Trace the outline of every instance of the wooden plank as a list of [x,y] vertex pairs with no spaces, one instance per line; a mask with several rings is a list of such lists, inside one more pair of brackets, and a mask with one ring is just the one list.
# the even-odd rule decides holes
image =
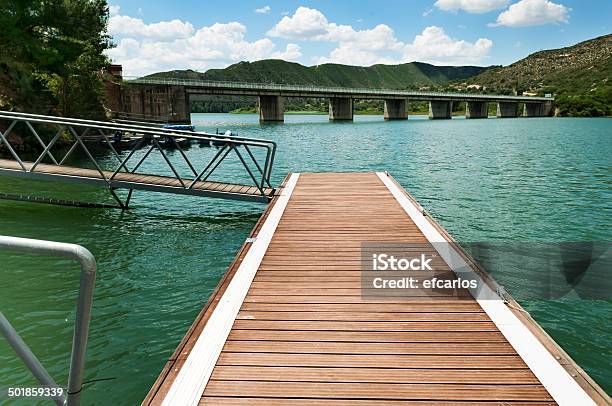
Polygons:
[[551,397],[541,385],[477,385],[435,384],[371,383],[367,384],[353,383],[283,382],[281,386],[277,382],[257,381],[242,381],[238,383],[234,381],[210,381],[206,391],[208,396],[237,396],[290,398],[294,397],[303,398],[313,397],[317,398],[354,399],[417,400],[444,401],[449,400],[469,401],[494,400],[501,402],[520,400],[525,401],[552,401]]
[[[218,406],[241,405],[268,406],[291,406],[295,405],[302,406],[338,406],[347,404],[347,400],[343,399],[315,398],[279,398],[259,397],[257,398],[247,397],[203,396],[200,405]],[[429,401],[411,400],[409,405],[420,406],[424,405],[431,406],[486,406],[499,405],[501,402],[479,401],[434,401],[436,402]],[[372,399],[368,400],[358,399],[351,399],[350,404],[357,406],[384,406],[388,405],[393,406],[406,405],[406,400],[380,400]],[[532,402],[512,401],[511,406],[549,406],[557,404],[552,402]],[[510,403],[506,402],[500,405],[510,405]]]
[[377,322],[330,321],[292,321],[276,320],[272,321],[266,320],[236,320],[233,328],[240,329],[271,330],[293,330],[326,331],[498,331],[497,327],[491,321],[471,322],[447,322],[443,321],[427,322],[420,321],[410,322],[387,322],[383,321]]
[[459,368],[468,369],[526,369],[526,365],[518,355],[489,356],[441,355],[382,355],[378,354],[364,355],[329,354],[269,353],[236,353],[223,351],[216,365],[282,366],[290,367],[295,366],[303,367],[307,366],[318,367],[379,367],[383,365],[387,368],[428,368],[455,369]]
[[415,313],[405,312],[361,312],[349,311],[339,312],[327,311],[323,312],[307,311],[298,312],[282,311],[249,311],[243,310],[238,315],[237,320],[261,320],[284,321],[345,321],[350,320],[354,322],[360,322],[367,321],[371,322],[388,321],[403,321],[414,322],[418,321],[453,322],[483,322],[490,321],[484,312],[474,313],[461,313],[455,312],[451,313],[419,312]]
[[358,354],[367,355],[371,354],[404,355],[514,355],[514,350],[509,343],[417,343],[384,343],[353,342],[349,345],[344,342],[334,342],[314,341],[317,337],[313,337],[313,341],[304,342],[284,341],[256,341],[248,340],[242,341],[232,340],[226,341],[223,351],[231,352],[287,353],[314,354]]
[[[355,303],[351,304],[337,303],[310,303],[306,304],[296,303],[271,303],[245,302],[242,307],[242,311],[277,311],[336,312],[342,311],[357,312],[363,314],[371,312],[378,313],[381,311],[381,305],[374,303]],[[409,313],[424,312],[449,313],[459,312],[461,313],[470,312],[483,313],[482,309],[475,303],[471,301],[459,301],[450,305],[447,303],[440,303],[429,301],[420,301],[422,302],[400,303],[402,304],[390,303],[385,303],[384,310],[388,312],[405,312]]]
[[449,343],[494,342],[506,342],[505,338],[497,331],[470,331],[466,332],[460,331],[402,331],[398,332],[392,331],[383,332],[369,331],[322,331],[288,330],[245,330],[234,328],[229,335],[229,340],[273,340],[298,342],[303,341],[324,341],[345,342],[349,343],[358,342],[389,343],[406,343],[427,342],[444,344]]
[[284,295],[284,291],[272,292],[265,291],[255,293],[251,292],[244,302],[275,303],[354,303],[358,304],[363,303],[375,303],[379,304],[394,303],[404,303],[408,304],[422,302],[437,302],[444,301],[448,304],[466,302],[471,300],[467,298],[451,298],[444,296],[440,298],[424,297],[423,298],[415,297],[410,298],[406,297],[399,298],[385,297],[363,297],[359,295],[321,295],[317,294],[311,295],[305,294],[300,290],[300,294]]
[[372,382],[413,383],[454,383],[477,384],[535,384],[539,382],[529,369],[481,369],[477,370],[455,369],[427,369],[363,368],[306,367],[272,367],[250,366],[217,366],[211,379],[218,380],[252,381],[315,382],[356,382],[368,383]]

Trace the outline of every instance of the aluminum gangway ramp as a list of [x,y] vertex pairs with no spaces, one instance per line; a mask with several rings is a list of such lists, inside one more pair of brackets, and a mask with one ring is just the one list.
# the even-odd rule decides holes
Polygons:
[[[204,307],[164,367],[143,405],[344,405],[433,404],[458,405],[551,405],[581,405],[608,404],[609,398],[533,320],[512,298],[498,295],[496,285],[392,177],[384,173],[292,173],[286,178],[282,189],[269,206]],[[364,285],[364,247],[417,244],[434,257],[433,270],[417,273],[422,277],[434,276],[448,283],[467,276],[478,283],[478,288],[457,288],[451,296],[433,290],[415,289],[397,297],[377,296]]]
[[[107,188],[122,209],[127,207],[133,191],[138,190],[269,203],[276,191],[270,182],[272,167],[276,151],[276,144],[271,141],[220,134],[212,134],[140,124],[131,124],[86,120],[0,111],[0,176],[20,177],[25,179],[95,185]],[[34,154],[21,151],[10,142],[13,133],[34,138],[40,149]],[[235,175],[240,175],[249,182],[239,183],[228,181],[227,171],[221,174],[220,167],[230,159],[234,160]],[[185,145],[193,144],[210,148],[209,158],[201,160],[202,153],[189,153]],[[147,165],[157,153],[164,165]],[[128,190],[127,198],[123,199],[114,192],[118,189]],[[61,139],[63,149],[58,146]],[[43,132],[50,135],[44,137]]]

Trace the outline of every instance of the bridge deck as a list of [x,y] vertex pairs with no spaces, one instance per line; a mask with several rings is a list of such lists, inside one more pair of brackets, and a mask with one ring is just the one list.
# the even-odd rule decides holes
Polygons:
[[[181,194],[201,195],[211,197],[218,197],[242,200],[262,201],[266,202],[270,200],[274,191],[268,187],[263,189],[266,196],[262,196],[261,192],[256,186],[229,183],[209,182],[196,182],[191,189],[186,189],[176,177],[149,175],[141,173],[132,173],[120,172],[109,182],[112,187],[139,190],[147,190]],[[61,165],[41,164],[37,165],[34,172],[24,172],[18,162],[14,160],[0,159],[0,175],[16,176],[26,178],[76,182],[107,186],[109,185],[100,172],[95,169],[87,169]],[[107,180],[114,174],[110,171],[102,171]],[[23,162],[28,171],[32,166],[33,162]],[[183,178],[183,183],[188,186],[193,179]]]
[[[447,402],[451,404],[554,404],[561,400],[574,404],[590,404],[592,396],[605,400],[585,374],[566,355],[526,314],[512,310],[500,301],[477,301],[466,291],[457,292],[464,298],[420,298],[420,290],[405,298],[363,298],[361,288],[362,242],[406,242],[431,244],[433,232],[447,237],[435,222],[422,215],[414,201],[387,174],[290,174],[280,195],[275,197],[209,300],[162,371],[143,404],[264,404],[398,404],[408,401],[424,404]],[[456,278],[442,255],[432,271],[440,278]],[[574,380],[566,370],[577,376]]]

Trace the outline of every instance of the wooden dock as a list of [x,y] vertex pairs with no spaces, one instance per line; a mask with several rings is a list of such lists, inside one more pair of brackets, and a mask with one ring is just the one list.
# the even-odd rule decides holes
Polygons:
[[[510,298],[503,302],[491,287],[493,282],[456,247],[444,252],[437,243],[455,247],[452,240],[391,177],[383,173],[290,174],[223,278],[162,371],[143,403],[147,405],[212,405],[349,404],[370,405],[395,404],[441,404],[464,405],[519,404],[538,405],[559,404],[576,405],[609,404],[610,399],[529,316]],[[457,297],[418,297],[425,293],[415,290],[412,297],[392,298],[363,297],[361,245],[365,242],[429,244],[440,256],[433,272],[441,278],[454,278],[458,266],[467,266],[484,285],[490,297],[474,299],[469,290],[457,291]]]

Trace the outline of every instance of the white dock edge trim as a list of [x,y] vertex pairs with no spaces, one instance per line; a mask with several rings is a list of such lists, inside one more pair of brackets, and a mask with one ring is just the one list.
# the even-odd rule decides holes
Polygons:
[[476,300],[482,308],[557,403],[563,406],[578,406],[597,405],[594,401],[560,364],[555,358],[520,320],[511,311],[502,300],[480,277],[464,260],[462,256],[452,247],[444,237],[427,219],[419,209],[385,173],[377,172],[378,176],[424,235],[453,271],[459,271],[463,274],[470,273],[470,277],[476,279],[480,288],[477,296],[471,292],[476,297],[480,297]]
[[251,246],[201,333],[182,367],[161,404],[165,406],[179,406],[197,405],[200,401],[201,397],[247,293],[264,256],[297,182],[300,173],[294,173],[290,177]]

